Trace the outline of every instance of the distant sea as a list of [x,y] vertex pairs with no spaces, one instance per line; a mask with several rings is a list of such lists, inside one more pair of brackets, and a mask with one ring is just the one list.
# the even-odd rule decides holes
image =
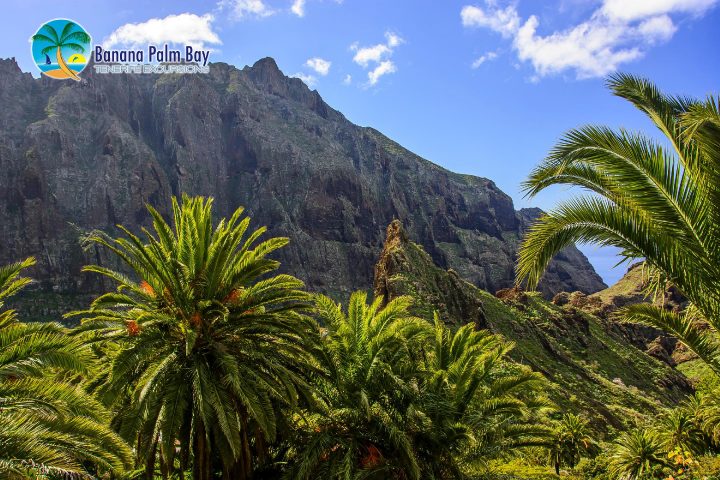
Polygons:
[[[53,63],[49,64],[39,64],[38,66],[43,72],[48,71],[59,69],[59,67],[57,63]],[[72,70],[76,72],[80,72],[82,68],[85,64],[68,64],[71,70]]]

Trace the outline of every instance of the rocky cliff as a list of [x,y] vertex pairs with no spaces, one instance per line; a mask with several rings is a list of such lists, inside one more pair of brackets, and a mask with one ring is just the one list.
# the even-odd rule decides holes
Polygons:
[[463,280],[456,271],[438,267],[420,245],[415,243],[399,222],[395,221],[388,226],[386,241],[375,271],[374,292],[388,300],[401,295],[410,295],[414,300],[413,312],[422,318],[431,319],[434,311],[449,325],[472,323],[479,329],[487,329],[513,342],[516,348],[509,355],[517,362],[525,364],[546,376],[550,397],[561,410],[578,413],[591,420],[599,431],[630,424],[640,415],[656,414],[662,406],[673,406],[692,391],[689,381],[682,374],[630,344],[614,322],[585,312],[569,303],[559,306],[542,299],[536,294],[514,289],[504,289],[494,296]]
[[[244,204],[257,225],[268,225],[272,234],[290,236],[292,244],[279,255],[284,269],[302,278],[312,289],[338,294],[370,285],[375,261],[381,249],[385,226],[395,218],[402,219],[408,231],[442,268],[452,268],[478,287],[494,291],[512,284],[514,259],[521,234],[537,211],[516,211],[510,198],[487,179],[452,173],[410,152],[372,128],[355,126],[297,79],[284,76],[272,59],[266,58],[243,70],[222,63],[212,64],[209,75],[86,75],[83,82],[64,82],[23,74],[13,60],[0,60],[0,242],[0,264],[34,254],[39,262],[33,274],[45,291],[84,292],[98,290],[97,279],[80,273],[83,263],[109,261],[101,251],[82,251],[78,238],[91,228],[111,231],[117,223],[134,229],[147,224],[146,201],[167,213],[170,196],[185,193],[215,196],[218,215],[225,215]],[[582,253],[570,247],[554,262],[540,287],[546,296],[561,290],[593,292],[605,287]]]

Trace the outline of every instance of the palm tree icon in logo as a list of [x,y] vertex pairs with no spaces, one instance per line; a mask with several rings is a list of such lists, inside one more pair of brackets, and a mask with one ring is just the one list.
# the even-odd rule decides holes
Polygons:
[[[33,46],[32,50],[35,57],[36,63],[43,73],[53,78],[80,80],[78,74],[87,64],[87,60],[84,55],[90,48],[91,37],[80,26],[70,20],[55,20],[44,24],[32,38]],[[50,53],[55,53],[56,63],[48,62]],[[71,54],[68,61],[64,58],[66,54]]]

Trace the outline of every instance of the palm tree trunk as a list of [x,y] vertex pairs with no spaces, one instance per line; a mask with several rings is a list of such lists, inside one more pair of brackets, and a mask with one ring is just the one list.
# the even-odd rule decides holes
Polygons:
[[258,425],[255,430],[255,452],[257,460],[257,464],[260,466],[264,466],[267,460],[268,454],[268,446],[265,440],[264,432],[262,430]]
[[154,480],[155,460],[157,449],[157,439],[153,439],[150,449],[147,456],[145,460],[145,476],[147,480]]
[[243,470],[243,478],[248,479],[252,477],[252,456],[249,443],[248,428],[248,415],[245,409],[241,408],[241,427]]
[[211,480],[211,463],[210,452],[207,443],[206,431],[201,419],[197,421],[197,430],[195,434],[193,449],[193,455],[194,459],[193,464],[193,480]]
[[185,471],[187,470],[189,461],[189,445],[190,439],[186,440],[188,441],[182,440],[180,445],[179,460],[179,465],[178,476],[180,480],[185,480]]
[[232,465],[228,467],[223,467],[223,480],[249,480],[252,476],[252,460],[248,434],[248,416],[243,406],[239,406],[238,409],[240,414],[241,426],[240,434],[241,436],[241,450],[238,458],[234,461]]
[[61,51],[61,47],[57,47],[56,52],[56,57],[58,64],[59,68],[67,75],[74,80],[80,81],[80,77],[79,77],[69,68],[62,55]]
[[168,461],[169,460],[166,456],[163,450],[162,446],[161,445],[160,452],[160,467],[161,475],[163,480],[168,480],[169,476]]

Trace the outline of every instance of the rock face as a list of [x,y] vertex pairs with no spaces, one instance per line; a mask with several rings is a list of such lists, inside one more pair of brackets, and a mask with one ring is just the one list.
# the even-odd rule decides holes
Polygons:
[[517,362],[527,365],[547,378],[549,396],[562,410],[578,413],[591,420],[599,431],[610,425],[617,428],[632,422],[638,413],[653,414],[662,406],[674,406],[693,390],[683,375],[664,363],[629,344],[624,333],[619,331],[613,322],[585,312],[569,303],[560,306],[544,300],[537,295],[514,288],[502,289],[494,296],[461,279],[455,271],[439,268],[422,248],[411,241],[412,237],[397,220],[388,227],[385,245],[375,270],[374,291],[387,301],[401,295],[410,295],[414,300],[413,313],[430,321],[435,311],[449,325],[472,323],[479,329],[487,329],[513,342],[516,346],[509,356]]
[[[563,286],[571,280],[576,286],[575,290],[585,293],[591,293],[597,291],[597,286],[604,283],[587,260],[583,253],[573,247],[561,251],[550,264],[539,288],[546,298],[551,298],[557,292],[566,291]],[[543,212],[537,208],[525,208],[518,211],[522,233],[524,233]]]
[[[670,286],[665,289],[661,297],[654,298],[649,290],[650,279],[648,270],[642,261],[631,265],[625,275],[615,284],[605,289],[586,297],[588,302],[582,309],[611,320],[621,315],[622,308],[634,304],[646,302],[651,302],[660,307],[677,312],[683,311],[688,305],[688,301],[675,287]],[[697,358],[677,339],[654,327],[626,322],[617,322],[614,327],[625,336],[630,343],[672,366]]]
[[[311,289],[337,294],[369,286],[372,280],[374,262],[382,245],[384,228],[394,217],[402,220],[411,236],[419,241],[437,264],[454,270],[478,286],[492,291],[512,285],[516,248],[529,219],[539,212],[515,211],[511,199],[487,179],[452,173],[413,154],[377,131],[352,124],[300,81],[283,75],[269,57],[241,70],[225,64],[212,64],[209,75],[85,75],[84,82],[63,82],[22,74],[14,60],[0,60],[0,244],[0,264],[32,255],[39,260],[33,275],[44,289],[59,293],[96,291],[98,279],[79,272],[86,262],[110,262],[104,251],[83,251],[78,238],[91,229],[113,230],[116,223],[135,229],[148,224],[146,201],[167,213],[171,196],[185,193],[215,196],[217,215],[227,215],[243,204],[257,225],[268,225],[271,234],[289,236],[292,244],[279,255],[284,269],[303,279]],[[570,247],[554,262],[540,287],[546,296],[561,290],[593,292],[605,287],[580,251]]]

